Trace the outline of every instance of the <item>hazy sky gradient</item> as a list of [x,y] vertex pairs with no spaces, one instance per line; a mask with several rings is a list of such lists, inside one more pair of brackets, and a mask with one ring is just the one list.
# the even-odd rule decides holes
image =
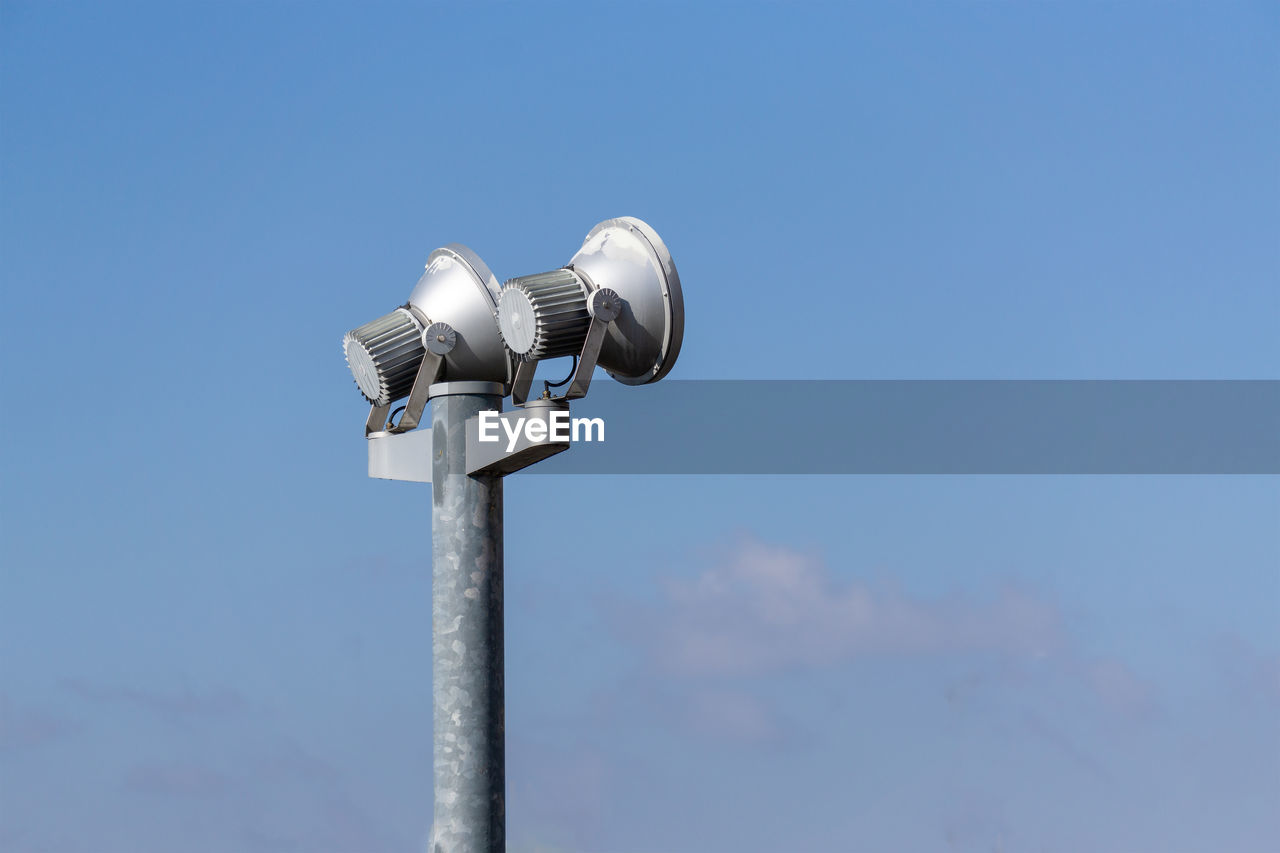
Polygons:
[[[462,241],[504,278],[561,266],[599,219],[640,215],[664,236],[680,268],[689,318],[677,378],[1276,378],[1280,357],[1280,23],[1275,4],[740,4],[426,5],[6,3],[0,10],[0,268],[3,272],[0,542],[0,849],[7,851],[380,853],[424,848],[431,805],[429,492],[365,477],[364,409],[340,355],[341,334],[404,301],[432,247]],[[809,851],[1265,851],[1280,837],[1280,487],[1275,477],[516,477],[506,483],[508,826],[513,853],[805,853]]]

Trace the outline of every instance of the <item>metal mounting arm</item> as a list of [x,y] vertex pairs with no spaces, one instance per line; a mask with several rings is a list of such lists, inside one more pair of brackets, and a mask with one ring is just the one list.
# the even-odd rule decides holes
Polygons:
[[390,410],[390,404],[383,405],[373,404],[366,421],[365,432],[366,437],[376,432],[380,432],[385,430],[387,417]]
[[523,406],[527,400],[536,370],[536,361],[521,361],[518,365],[512,384],[511,393],[513,405],[518,406]]

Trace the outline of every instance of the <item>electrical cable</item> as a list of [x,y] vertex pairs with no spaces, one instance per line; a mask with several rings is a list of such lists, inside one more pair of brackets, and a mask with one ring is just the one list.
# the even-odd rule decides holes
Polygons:
[[544,380],[545,392],[549,394],[551,388],[558,388],[568,383],[574,376],[577,370],[578,362],[578,356],[574,354],[571,368],[567,376],[561,381],[554,383]]

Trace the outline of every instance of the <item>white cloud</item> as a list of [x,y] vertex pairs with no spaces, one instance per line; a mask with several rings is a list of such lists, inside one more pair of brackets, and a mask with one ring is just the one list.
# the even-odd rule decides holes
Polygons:
[[780,736],[780,728],[774,712],[761,700],[740,690],[697,690],[688,700],[688,720],[696,732],[704,736],[735,741],[758,743],[773,740]]
[[829,665],[869,655],[933,654],[963,651],[994,651],[1017,655],[1041,655],[1059,644],[1060,617],[1055,606],[1012,588],[1003,589],[990,601],[975,603],[953,599],[927,600],[856,581],[841,581],[822,561],[789,549],[749,540],[740,544],[727,557],[692,580],[668,580],[664,585],[665,605],[657,618],[659,652],[666,666],[692,675],[745,674],[790,668]]
[[62,738],[76,731],[79,726],[60,715],[43,709],[22,707],[11,701],[7,693],[0,690],[0,750],[39,746]]
[[1153,688],[1142,679],[1123,661],[1113,658],[1105,658],[1092,661],[1083,668],[1086,682],[1100,700],[1111,710],[1131,716],[1141,716],[1152,710],[1154,703]]
[[212,768],[196,762],[184,761],[168,761],[140,765],[129,770],[126,783],[131,789],[147,794],[173,795],[207,797],[224,795],[231,787],[231,782],[225,775]]
[[245,705],[244,699],[238,691],[224,687],[201,692],[184,689],[177,691],[141,689],[126,685],[94,682],[81,679],[64,679],[63,686],[74,695],[89,703],[116,703],[148,711],[165,718],[175,720],[196,717],[223,717],[241,712]]

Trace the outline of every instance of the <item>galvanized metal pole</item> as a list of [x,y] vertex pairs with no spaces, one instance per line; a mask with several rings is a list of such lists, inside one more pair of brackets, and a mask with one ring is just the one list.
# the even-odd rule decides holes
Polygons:
[[433,656],[434,812],[429,853],[503,853],[505,849],[505,789],[502,480],[500,475],[466,475],[466,420],[487,409],[501,410],[503,387],[495,382],[449,382],[431,386],[433,457],[432,539],[433,543]]

